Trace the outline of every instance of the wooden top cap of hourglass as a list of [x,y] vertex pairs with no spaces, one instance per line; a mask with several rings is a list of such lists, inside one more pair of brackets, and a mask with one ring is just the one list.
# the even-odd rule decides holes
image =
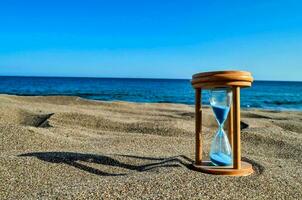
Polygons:
[[238,86],[241,87],[250,87],[252,82],[253,82],[253,78],[250,72],[242,71],[214,71],[212,72],[206,72],[202,73],[194,74],[191,82],[194,88],[210,88]]

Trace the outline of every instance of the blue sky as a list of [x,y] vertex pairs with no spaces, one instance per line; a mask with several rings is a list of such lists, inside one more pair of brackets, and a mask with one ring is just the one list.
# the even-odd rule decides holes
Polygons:
[[69,76],[118,77],[182,78],[190,78],[193,73],[204,71],[234,69],[251,71],[257,80],[293,80],[302,81],[302,1],[255,0],[235,1],[230,0],[220,1],[210,0],[206,1],[200,0],[84,0],[80,1],[54,0],[49,1],[33,0],[22,1],[18,0],[0,1],[0,75]]

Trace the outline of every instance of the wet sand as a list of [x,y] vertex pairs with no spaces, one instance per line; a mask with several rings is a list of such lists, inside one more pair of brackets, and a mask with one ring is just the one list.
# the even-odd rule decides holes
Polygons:
[[[123,102],[101,102],[85,100],[77,97],[23,97],[0,95],[0,199],[302,199],[302,112],[286,112],[251,110],[242,111],[242,121],[244,125],[242,132],[242,153],[243,159],[252,163],[255,171],[253,175],[245,177],[226,177],[209,175],[191,170],[191,164],[194,158],[194,107],[177,104],[142,104]],[[210,143],[217,126],[211,110],[204,107],[203,119],[204,157],[208,157]]]

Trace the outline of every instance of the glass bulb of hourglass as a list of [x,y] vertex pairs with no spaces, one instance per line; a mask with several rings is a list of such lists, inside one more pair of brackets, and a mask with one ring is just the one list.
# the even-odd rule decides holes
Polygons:
[[211,144],[210,155],[211,162],[215,165],[220,166],[228,166],[232,165],[233,161],[232,160],[232,152],[230,144],[228,139],[223,129],[224,123],[226,120],[229,112],[232,99],[232,92],[227,88],[221,88],[219,89],[214,89],[209,91],[210,104],[212,108],[219,127],[215,136],[213,139]]

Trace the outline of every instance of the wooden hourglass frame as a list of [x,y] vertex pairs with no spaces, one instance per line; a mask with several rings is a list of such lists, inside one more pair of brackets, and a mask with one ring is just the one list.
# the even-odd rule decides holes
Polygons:
[[[191,82],[195,90],[195,134],[196,139],[195,150],[195,162],[193,165],[195,170],[210,174],[221,175],[241,176],[245,176],[253,173],[252,165],[248,163],[241,160],[240,125],[240,88],[246,87],[250,87],[253,81],[253,78],[250,72],[240,71],[217,71],[213,72],[209,72],[194,74]],[[217,88],[228,88],[232,90],[233,94],[233,98],[228,118],[228,138],[232,149],[233,159],[233,166],[213,166],[210,161],[203,161],[202,158],[202,105],[201,107],[202,91],[204,89],[214,89]]]

